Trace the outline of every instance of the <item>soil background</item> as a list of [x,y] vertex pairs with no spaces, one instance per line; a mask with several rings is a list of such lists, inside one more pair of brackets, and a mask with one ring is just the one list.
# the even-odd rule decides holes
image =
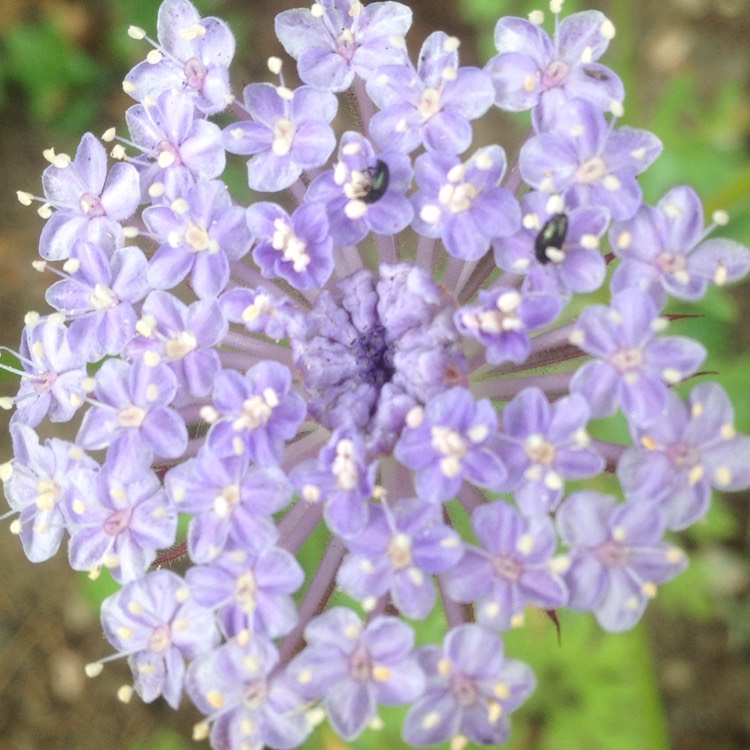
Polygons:
[[[176,714],[163,703],[121,705],[113,696],[127,675],[125,669],[109,668],[93,682],[84,677],[84,663],[109,652],[97,618],[81,595],[79,578],[67,567],[64,551],[40,567],[27,562],[17,539],[8,534],[6,520],[0,528],[0,750],[95,750],[146,747],[162,726],[176,729],[186,738],[198,716],[188,706]],[[646,618],[674,750],[745,750],[750,747],[750,547],[749,496],[735,495],[729,502],[739,521],[736,537],[710,552],[723,571],[724,590],[714,618],[707,622],[671,618],[652,608]],[[748,88],[750,81],[750,3],[745,0],[646,0],[631,3],[639,32],[636,59],[642,96],[654,102],[671,78],[688,70],[699,77],[700,89],[709,96],[717,81],[731,78]],[[41,150],[51,145],[49,132],[34,123],[22,94],[11,92],[0,119],[0,344],[16,348],[26,310],[44,308],[43,295],[47,279],[31,269],[42,223],[32,209],[23,208],[15,199],[16,189],[40,191]],[[46,14],[64,26],[70,41],[102,59],[100,24],[106,21],[109,3],[92,0],[0,0],[0,35],[16,21]],[[279,0],[264,2],[226,0],[217,13],[253,10],[253,28],[264,30],[249,40],[238,39],[239,64],[235,68],[235,90],[251,80],[266,80],[264,59],[281,51],[271,33],[273,15],[281,10],[306,4]],[[455,3],[414,0],[415,26],[408,36],[413,55],[429,31],[442,28],[462,39],[462,64],[470,63],[473,28],[460,19]],[[114,122],[123,123],[123,112],[132,102],[115,87],[102,93],[110,119],[91,128],[98,133]],[[737,352],[750,347],[750,302],[746,285],[734,291],[743,313],[736,340]],[[0,415],[0,457],[10,457],[6,415]],[[517,14],[512,1],[498,2],[498,13]],[[132,22],[153,28],[153,18],[132,18]],[[745,121],[745,149],[750,145],[750,132]],[[606,12],[610,2],[592,2]],[[74,142],[55,146],[76,147]]]

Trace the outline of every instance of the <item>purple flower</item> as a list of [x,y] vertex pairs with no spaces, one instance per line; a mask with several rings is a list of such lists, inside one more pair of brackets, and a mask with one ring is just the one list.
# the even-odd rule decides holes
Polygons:
[[72,493],[76,493],[84,474],[93,474],[98,466],[93,460],[70,443],[56,438],[48,439],[42,445],[32,428],[19,422],[10,426],[14,457],[0,472],[5,496],[10,507],[20,515],[12,529],[19,534],[26,556],[33,562],[41,562],[51,558],[58,550],[64,534],[70,527],[68,515]]
[[636,179],[659,155],[663,146],[657,137],[648,132],[625,126],[613,129],[601,113],[590,103],[581,99],[573,99],[565,107],[556,109],[544,132],[524,143],[519,156],[519,169],[524,180],[534,188],[545,193],[562,193],[566,204],[573,206],[598,206],[607,209],[614,220],[621,221],[631,218],[641,204],[642,192]]
[[131,338],[127,347],[127,356],[131,359],[145,358],[150,362],[165,362],[176,376],[179,384],[175,400],[176,404],[189,401],[189,397],[201,397],[210,394],[221,367],[220,358],[214,346],[226,336],[228,325],[216,300],[199,300],[188,306],[169,293],[161,291],[152,291],[142,305],[141,317],[136,326],[137,335]]
[[415,216],[412,225],[417,232],[426,237],[441,238],[450,256],[469,261],[477,260],[489,250],[491,239],[513,234],[520,227],[520,210],[511,192],[499,185],[506,168],[505,154],[501,146],[489,146],[476,151],[470,159],[462,163],[456,155],[438,152],[432,152],[418,156],[415,166],[415,177],[420,190],[413,197]]
[[664,519],[659,509],[649,504],[628,502],[618,504],[614,498],[593,492],[580,492],[572,495],[561,506],[556,517],[558,532],[562,540],[569,548],[570,567],[564,575],[570,591],[569,608],[581,611],[592,611],[601,627],[610,632],[619,632],[632,628],[641,617],[648,601],[657,594],[657,585],[673,578],[687,566],[687,559],[681,550],[662,541],[664,530]]
[[74,251],[74,260],[77,270],[69,277],[55,283],[47,289],[46,298],[48,303],[72,319],[69,331],[70,346],[91,361],[96,361],[107,355],[117,355],[134,334],[137,316],[133,306],[145,296],[149,288],[146,279],[147,259],[137,247],[114,248],[110,256],[99,246],[89,243],[78,243]]
[[63,260],[68,258],[71,250],[77,241],[100,242],[110,236],[122,245],[123,231],[119,223],[131,217],[139,203],[138,172],[131,164],[117,163],[107,173],[107,156],[104,148],[92,133],[86,133],[82,138],[73,161],[64,154],[57,155],[50,166],[44,171],[42,179],[46,201],[57,209],[48,220],[41,234],[39,248],[42,257],[49,260]]
[[459,308],[453,317],[457,329],[462,335],[476,339],[484,345],[487,362],[495,365],[511,362],[518,364],[528,359],[531,347],[530,331],[545,327],[557,317],[563,306],[563,301],[558,295],[541,292],[523,292],[507,287],[496,287],[489,290],[479,290],[479,303]]
[[279,205],[259,201],[247,208],[246,219],[251,233],[257,242],[253,250],[253,257],[265,278],[281,277],[294,287],[301,290],[324,286],[330,277],[334,266],[332,246],[324,205],[317,203],[306,203],[296,209],[290,217]]
[[175,541],[177,530],[177,511],[165,492],[159,479],[150,468],[149,456],[142,454],[136,457],[116,447],[108,451],[106,464],[99,472],[86,472],[77,479],[76,491],[69,495],[68,515],[71,529],[69,556],[71,567],[75,570],[95,572],[102,566],[110,570],[114,579],[120,582],[132,581],[144,575],[156,557],[158,550],[170,547]]
[[210,729],[210,740],[213,748],[247,748],[257,750],[267,747],[283,750],[302,746],[313,727],[307,717],[303,701],[285,676],[276,672],[279,656],[273,644],[263,638],[253,638],[246,634],[194,659],[186,676],[186,689],[195,706],[208,717],[206,723],[196,726],[208,735],[208,722],[212,722]]
[[595,476],[605,469],[605,460],[592,445],[586,428],[590,415],[589,405],[583,397],[575,393],[550,404],[543,392],[535,388],[528,388],[520,392],[503,410],[502,419],[503,429],[497,441],[497,452],[512,474],[515,501],[523,514],[531,516],[544,515],[555,510],[562,498],[566,481]]
[[296,365],[303,374],[310,414],[329,429],[355,428],[364,434],[369,451],[389,453],[403,428],[407,412],[414,406],[424,404],[462,379],[465,363],[453,322],[454,307],[424,270],[407,264],[390,265],[382,264],[378,277],[363,269],[338,283],[331,291],[319,294],[313,309],[292,331],[291,342]]
[[188,436],[184,420],[177,411],[166,406],[173,400],[177,387],[177,378],[165,364],[150,366],[143,359],[130,364],[120,359],[109,359],[103,364],[96,377],[95,395],[97,400],[86,413],[78,433],[77,442],[84,448],[93,450],[117,446],[125,453],[138,457],[146,450],[165,458],[175,458],[181,455],[187,446]]
[[287,53],[297,61],[300,78],[306,83],[324,91],[342,92],[351,85],[356,74],[366,80],[378,65],[403,63],[405,56],[402,41],[411,24],[412,14],[408,7],[398,2],[376,2],[365,5],[349,0],[319,0],[311,9],[303,8],[284,11],[276,16],[275,25],[276,34]]
[[366,447],[363,438],[353,430],[344,428],[335,431],[326,445],[320,452],[317,460],[311,460],[296,466],[290,477],[305,503],[324,503],[324,517],[329,528],[332,532],[346,538],[360,533],[368,519],[368,500],[374,492],[377,462],[367,463]]
[[655,207],[641,206],[632,219],[614,225],[610,232],[610,240],[614,253],[622,259],[613,276],[612,291],[617,292],[630,286],[636,286],[653,294],[658,304],[663,304],[665,293],[680,299],[691,300],[702,299],[710,282],[718,286],[741,279],[750,268],[750,250],[736,242],[725,238],[706,239],[702,206],[698,195],[689,186],[679,186],[667,192]]
[[703,383],[693,389],[686,404],[671,391],[665,413],[647,428],[633,427],[633,446],[624,452],[618,464],[617,476],[630,501],[657,504],[663,510],[667,529],[683,529],[701,519],[708,510],[712,487],[724,492],[747,489],[750,485],[750,437],[735,433],[733,407],[723,390],[715,383]]
[[506,468],[492,447],[497,433],[497,416],[490,402],[486,400],[475,402],[469,391],[463,388],[454,388],[432,399],[425,408],[415,407],[407,414],[406,427],[393,452],[397,460],[415,471],[416,492],[419,497],[430,502],[446,501],[456,495],[463,480],[490,489],[498,489],[507,476]]
[[424,676],[412,653],[414,636],[412,628],[393,617],[376,617],[364,627],[355,612],[343,607],[335,607],[310,621],[305,630],[306,648],[289,664],[288,671],[305,697],[313,700],[322,699],[331,724],[344,740],[355,739],[375,716],[377,703],[394,706],[411,702],[421,695],[424,687]]
[[241,323],[247,331],[263,333],[268,339],[277,340],[289,337],[290,328],[300,316],[299,310],[289,298],[272,294],[263,289],[233,288],[222,295],[220,299],[221,309],[231,323]]
[[540,106],[546,111],[565,106],[569,99],[580,98],[589,101],[602,111],[609,111],[612,105],[624,100],[624,87],[619,77],[610,69],[596,62],[603,55],[615,33],[614,26],[601,12],[592,10],[570,15],[558,23],[557,18],[555,35],[552,39],[534,23],[520,18],[501,18],[496,25],[494,36],[495,45],[499,53],[488,62],[485,69],[491,74],[495,89],[495,104],[503,110],[520,111]]
[[144,211],[143,218],[147,226],[162,243],[150,261],[148,271],[148,282],[157,289],[172,289],[190,273],[190,281],[197,295],[202,298],[216,297],[226,286],[230,276],[229,262],[245,255],[250,247],[250,238],[242,208],[233,204],[226,185],[217,179],[206,183],[199,183],[190,188],[169,206],[151,206]]
[[194,567],[188,570],[186,579],[196,600],[217,613],[224,634],[229,638],[237,636],[244,631],[250,631],[257,637],[276,638],[289,632],[297,622],[296,608],[290,595],[300,588],[304,580],[304,572],[293,556],[285,550],[278,547],[269,546],[264,549],[252,550],[240,547],[225,549],[221,555],[208,565]]
[[[342,135],[339,145],[339,160],[334,168],[316,178],[309,187],[305,200],[325,205],[325,210],[329,221],[331,237],[337,246],[346,246],[359,242],[371,232],[375,234],[390,234],[401,231],[411,222],[413,215],[411,204],[405,195],[412,179],[412,171],[409,157],[397,151],[386,151],[376,154],[368,140],[351,130]],[[387,165],[387,183],[384,190],[373,200],[369,194],[374,189],[381,163]]]
[[225,22],[213,17],[201,18],[195,7],[187,0],[164,0],[159,9],[157,27],[159,44],[146,61],[139,63],[126,76],[123,87],[126,92],[141,103],[149,98],[156,99],[165,91],[176,90],[189,94],[199,110],[205,114],[213,114],[226,109],[230,99],[228,68],[234,55],[235,47],[234,37]]
[[187,537],[188,551],[192,560],[198,563],[209,563],[218,557],[229,541],[234,547],[258,553],[277,541],[278,532],[270,516],[286,507],[291,497],[291,487],[284,473],[275,467],[265,468],[252,467],[246,456],[217,457],[205,446],[194,459],[190,459],[169,470],[165,478],[166,489],[180,511],[192,515]]
[[[19,191],[18,199],[47,219],[34,268],[52,275],[47,297],[54,315],[27,314],[19,355],[7,348],[0,367],[21,380],[16,395],[0,399],[10,409],[15,458],[0,467],[14,532],[32,561],[49,559],[68,535],[69,564],[95,575],[105,567],[124,587],[103,608],[105,629],[117,651],[129,657],[136,689],[148,702],[161,694],[175,707],[184,688],[203,715],[193,734],[224,750],[295,750],[327,715],[343,742],[380,722],[380,705],[403,706],[402,746],[507,742],[510,715],[535,688],[530,668],[505,658],[498,632],[522,625],[526,608],[592,610],[606,630],[623,630],[635,624],[658,585],[683,570],[686,557],[661,539],[665,530],[682,530],[705,515],[712,491],[750,488],[750,438],[735,432],[731,404],[718,386],[705,382],[685,400],[674,386],[697,374],[707,352],[691,338],[665,336],[667,294],[691,301],[750,270],[750,249],[707,236],[727,218],[718,210],[707,228],[698,196],[686,186],[672,189],[654,208],[643,206],[639,177],[662,150],[657,137],[619,123],[624,93],[620,78],[600,62],[615,29],[597,10],[561,17],[562,0],[550,2],[555,34],[541,32],[543,12],[497,22],[498,54],[483,69],[459,66],[459,40],[443,32],[430,33],[412,63],[405,40],[412,12],[401,3],[324,0],[277,15],[276,31],[305,85],[286,84],[280,58],[266,61],[275,83],[249,83],[238,102],[228,88],[234,38],[223,20],[202,17],[189,0],[162,1],[155,42],[136,26],[128,32],[153,48],[127,76],[129,142],[107,130],[115,167],[94,135],[84,134],[74,159],[47,151],[43,198]],[[531,110],[527,135],[510,166],[484,115],[494,103],[505,110]],[[588,423],[621,410],[630,431],[610,431],[615,443],[589,440]],[[248,161],[245,189],[225,170],[227,150]],[[37,438],[68,421],[77,441]],[[616,479],[622,503],[589,490]],[[367,620],[336,604],[338,595],[356,599]],[[158,569],[180,558],[186,580]]]
[[300,176],[303,170],[323,166],[336,146],[336,137],[330,124],[337,112],[338,101],[334,95],[305,86],[292,90],[265,83],[247,85],[243,93],[245,108],[252,119],[232,124],[224,130],[222,141],[228,152],[236,154],[253,155],[247,163],[248,185],[256,191],[275,192],[291,186]]
[[221,132],[218,125],[196,116],[193,99],[177,90],[171,89],[162,93],[156,101],[146,97],[145,102],[129,108],[126,113],[126,120],[133,144],[144,153],[130,160],[139,170],[142,195],[144,199],[151,198],[167,204],[183,195],[186,190],[196,182],[210,180],[217,177],[225,170],[226,157],[221,142]]
[[205,413],[212,425],[208,437],[208,447],[219,457],[248,455],[250,459],[261,466],[271,466],[280,463],[284,441],[293,437],[306,414],[306,407],[302,398],[295,392],[291,391],[291,374],[287,368],[276,362],[264,360],[248,370],[244,376],[234,370],[224,370],[217,376],[213,397],[214,407]]
[[370,129],[376,142],[385,147],[393,147],[408,153],[422,144],[429,150],[461,153],[469,147],[473,136],[470,121],[483,115],[492,105],[494,95],[491,79],[483,71],[472,67],[458,67],[458,40],[442,32],[434,32],[425,41],[420,52],[416,71],[410,64],[381,65],[367,81],[367,93],[382,110],[371,119]]
[[16,409],[11,421],[26,424],[31,427],[37,427],[46,416],[53,422],[68,422],[84,401],[83,384],[87,377],[84,358],[81,353],[73,350],[69,342],[69,330],[64,326],[60,316],[55,315],[44,318],[32,316],[23,331],[19,351],[19,359],[23,368],[19,390],[14,400]]
[[[524,275],[523,288],[532,290],[555,291],[562,294],[590,292],[600,288],[605,278],[606,265],[598,244],[609,226],[609,211],[598,206],[566,209],[560,197],[531,190],[520,202],[523,215],[521,229],[510,236],[493,239],[494,258],[499,267],[509,272]],[[556,228],[552,222],[564,222],[564,231],[560,239],[553,233],[547,238],[544,234]]]
[[101,610],[102,625],[107,638],[114,648],[126,655],[133,674],[135,689],[144,702],[151,702],[161,695],[175,709],[180,705],[186,662],[217,645],[218,636],[210,611],[196,604],[190,597],[190,591],[180,577],[168,570],[157,570],[138,580],[130,583],[104,601]]
[[376,599],[389,593],[394,606],[405,616],[415,619],[424,619],[432,610],[436,599],[432,574],[442,573],[455,565],[463,553],[463,545],[457,532],[442,523],[442,511],[439,506],[416,499],[400,500],[392,509],[386,506],[373,506],[367,526],[361,534],[346,542],[350,552],[338,572],[337,583],[344,592],[368,604],[374,604]]
[[406,741],[415,746],[435,745],[460,737],[482,745],[499,746],[508,740],[510,728],[508,715],[525,701],[534,690],[536,682],[531,669],[521,662],[505,658],[503,644],[499,636],[477,625],[463,624],[448,631],[442,648],[435,646],[424,646],[416,653],[427,678],[425,692],[410,708],[405,721],[403,733]]
[[581,394],[590,404],[592,417],[596,418],[610,415],[619,407],[632,424],[649,425],[659,418],[667,405],[669,386],[675,385],[696,372],[706,356],[705,347],[688,338],[659,336],[659,332],[666,327],[666,320],[658,316],[658,311],[652,300],[637,289],[628,289],[613,297],[611,306],[593,305],[583,311],[570,338],[571,343],[597,358],[578,368],[570,384],[571,392]]
[[445,591],[453,600],[464,603],[477,603],[477,621],[488,628],[505,630],[523,625],[526,604],[546,609],[554,609],[567,604],[567,587],[555,569],[554,555],[557,543],[554,527],[547,516],[538,515],[533,518],[523,518],[511,505],[499,500],[477,507],[472,514],[472,528],[481,545],[481,549],[468,547],[458,564],[444,574]]

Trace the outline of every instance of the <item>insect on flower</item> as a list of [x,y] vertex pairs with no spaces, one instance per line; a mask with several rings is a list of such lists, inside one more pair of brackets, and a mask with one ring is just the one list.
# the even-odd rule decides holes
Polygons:
[[[560,213],[553,215],[543,226],[540,231],[535,240],[534,246],[536,259],[542,264],[546,264],[555,259],[554,256],[555,251],[560,252],[566,237],[568,228],[568,218],[566,214]],[[548,251],[553,250],[552,256]]]
[[388,189],[390,178],[390,171],[388,165],[383,161],[378,159],[374,167],[368,168],[367,173],[371,181],[369,185],[364,187],[364,194],[360,199],[365,203],[371,204],[380,200]]

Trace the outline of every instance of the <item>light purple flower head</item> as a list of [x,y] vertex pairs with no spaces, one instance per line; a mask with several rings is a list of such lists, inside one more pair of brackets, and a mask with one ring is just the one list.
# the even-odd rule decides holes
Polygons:
[[181,699],[187,661],[217,646],[218,636],[210,610],[201,607],[191,597],[189,589],[178,575],[168,570],[157,570],[138,580],[128,584],[119,592],[109,597],[102,605],[101,617],[105,635],[114,648],[126,655],[133,674],[135,689],[144,702],[151,702],[162,695],[175,710]]
[[46,440],[42,445],[33,429],[28,425],[17,423],[10,426],[14,457],[5,469],[2,477],[4,494],[11,509],[19,514],[16,531],[20,537],[26,556],[33,562],[41,562],[55,555],[66,531],[70,531],[69,512],[71,501],[69,495],[75,492],[86,473],[95,473],[99,465],[69,442],[55,438]]
[[336,144],[336,138],[330,124],[337,112],[338,101],[333,94],[316,90],[306,85],[293,91],[265,83],[248,85],[243,92],[244,106],[251,118],[229,126],[224,130],[222,141],[227,152],[252,156],[247,163],[248,186],[254,191],[273,192],[290,187],[300,176],[303,170],[319,167],[326,163]]
[[393,617],[376,617],[364,626],[354,611],[341,607],[336,607],[313,619],[305,629],[306,648],[289,664],[288,671],[305,697],[312,700],[321,700],[331,723],[343,739],[350,740],[356,738],[374,717],[378,704],[395,706],[411,702],[421,694],[424,688],[424,675],[413,654],[414,631],[406,624]]
[[202,298],[217,297],[224,289],[230,277],[229,263],[244,256],[250,248],[250,237],[242,208],[233,204],[226,185],[220,179],[196,184],[168,206],[155,205],[145,209],[143,216],[145,224],[162,243],[149,262],[148,280],[152,287],[159,289],[173,289],[188,275],[197,295]]
[[538,291],[554,291],[562,295],[591,292],[603,285],[606,273],[606,264],[600,248],[600,242],[609,225],[609,212],[600,206],[567,208],[559,195],[530,191],[521,199],[522,227],[512,235],[495,239],[492,244],[496,263],[503,270],[524,276],[523,288]]
[[522,148],[519,157],[519,169],[524,180],[534,188],[545,193],[561,193],[566,203],[572,206],[599,206],[608,210],[612,218],[619,221],[627,220],[634,215],[642,201],[642,191],[636,179],[659,155],[663,146],[658,138],[647,131],[625,126],[613,129],[602,113],[586,100],[574,99],[564,107],[556,108],[545,125],[543,132],[527,141]]
[[23,368],[20,387],[14,401],[16,409],[11,419],[12,423],[23,423],[35,428],[47,416],[52,422],[67,422],[83,404],[84,394],[83,384],[87,377],[84,356],[70,347],[69,329],[64,326],[60,316],[54,315],[43,318],[32,316],[23,331],[19,351],[19,359]]
[[264,638],[252,638],[247,632],[200,656],[193,661],[186,676],[186,691],[197,708],[207,717],[206,722],[198,726],[209,738],[214,748],[249,748],[257,750],[267,747],[283,749],[301,747],[314,727],[307,716],[304,703],[291,681],[277,671],[279,656],[273,644]]
[[706,352],[701,344],[686,337],[659,336],[667,324],[650,297],[636,288],[630,288],[613,297],[611,306],[593,305],[583,311],[570,338],[571,342],[595,358],[577,370],[570,384],[571,392],[581,394],[590,404],[592,417],[610,416],[619,406],[632,424],[648,425],[659,419],[667,405],[668,389],[695,373],[705,358]]
[[671,392],[666,412],[648,428],[633,427],[633,446],[624,452],[618,464],[617,476],[629,500],[658,505],[664,514],[667,528],[680,530],[700,520],[708,510],[712,487],[721,491],[736,491],[750,487],[750,438],[737,433],[734,424],[734,410],[725,392],[716,383],[702,383],[693,389],[686,404]]
[[358,0],[320,0],[311,7],[284,11],[276,17],[275,26],[276,34],[287,53],[298,62],[298,73],[304,82],[324,91],[340,92],[348,88],[356,76],[367,79],[378,65],[403,63],[405,56],[403,38],[411,25],[412,13],[406,5],[392,1],[364,4]]
[[138,173],[133,165],[119,162],[108,171],[106,151],[92,133],[83,136],[73,159],[65,154],[56,155],[42,177],[45,199],[56,210],[47,221],[40,237],[39,248],[40,255],[47,260],[62,260],[67,259],[76,241],[100,242],[112,237],[118,244],[122,244],[123,234],[121,223],[131,217],[139,204]]
[[490,489],[499,489],[507,475],[507,471],[493,447],[497,431],[497,416],[489,401],[485,400],[475,402],[467,389],[455,388],[432,399],[426,407],[415,407],[406,415],[406,427],[393,452],[397,460],[415,471],[415,484],[418,497],[431,502],[439,502],[451,499],[459,490],[463,480]]
[[411,183],[412,171],[410,160],[405,154],[392,150],[376,153],[369,141],[354,131],[348,131],[342,135],[339,144],[339,159],[333,169],[317,177],[310,186],[305,200],[324,205],[329,223],[331,237],[336,245],[343,247],[362,241],[370,232],[384,235],[402,231],[411,222],[413,215],[412,206],[405,194]]
[[334,267],[332,239],[329,234],[329,224],[323,204],[314,202],[303,204],[290,216],[276,203],[258,202],[248,207],[246,215],[247,223],[254,240],[253,257],[265,278],[280,277],[299,290],[322,287],[329,279]]
[[[115,165],[92,133],[83,135],[74,158],[48,150],[42,197],[19,191],[20,203],[40,202],[43,227],[35,269],[48,274],[51,315],[28,312],[18,353],[5,348],[0,367],[21,380],[16,395],[0,399],[11,416],[14,457],[0,467],[15,532],[31,561],[50,559],[67,536],[70,566],[94,575],[106,568],[122,590],[102,606],[104,629],[116,651],[129,658],[135,689],[147,702],[161,695],[175,708],[185,691],[202,715],[193,733],[217,750],[295,750],[324,718],[345,742],[391,717],[380,706],[403,706],[402,746],[476,743],[498,747],[509,739],[509,716],[535,689],[531,669],[505,656],[498,632],[522,626],[528,609],[537,607],[553,648],[557,610],[591,611],[606,631],[634,627],[657,587],[684,569],[687,558],[662,537],[705,517],[712,492],[750,487],[750,438],[739,433],[727,395],[700,372],[707,350],[688,336],[666,336],[670,296],[687,303],[747,273],[750,251],[734,241],[707,236],[727,218],[717,211],[706,228],[698,195],[686,185],[669,190],[654,207],[642,205],[640,176],[662,150],[655,134],[620,124],[624,86],[602,59],[615,30],[598,10],[561,17],[562,0],[551,1],[554,34],[542,32],[543,13],[497,21],[497,55],[482,68],[460,66],[458,38],[438,30],[411,57],[405,40],[412,12],[402,3],[323,0],[276,15],[276,36],[295,62],[303,85],[285,82],[280,57],[266,61],[275,83],[245,82],[242,102],[231,96],[228,68],[236,42],[223,20],[202,17],[189,0],[162,0],[150,54],[126,76],[128,141],[107,130]],[[510,146],[491,118],[492,102],[505,111],[528,111],[525,142]],[[685,399],[677,385],[700,374],[702,380]],[[69,422],[74,442],[59,438],[59,422]],[[591,490],[620,480],[611,498]],[[185,578],[161,568],[178,560]],[[353,597],[363,616],[340,604]]]
[[643,204],[631,220],[614,224],[610,231],[610,240],[613,251],[621,260],[612,278],[612,291],[617,292],[632,285],[651,293],[660,306],[668,294],[682,300],[697,300],[703,297],[710,283],[719,286],[741,279],[750,268],[750,249],[730,239],[706,237],[711,228],[705,229],[701,202],[694,190],[688,186],[679,186],[668,191],[654,208]]
[[413,498],[401,501],[392,508],[385,506],[373,506],[369,520],[363,532],[347,542],[350,553],[345,559],[337,575],[337,582],[344,592],[371,605],[376,599],[389,593],[394,606],[405,616],[415,619],[424,619],[432,611],[435,601],[435,589],[432,576],[451,569],[463,555],[463,545],[457,532],[442,523],[442,511],[438,505]]
[[475,624],[463,624],[448,631],[442,647],[426,646],[418,650],[417,657],[426,675],[426,690],[410,709],[404,727],[404,738],[411,744],[417,746],[435,745],[460,737],[484,745],[498,746],[506,742],[510,731],[509,714],[523,703],[534,690],[537,683],[528,665],[505,657],[503,643],[499,636]]
[[542,514],[531,519],[522,517],[511,505],[499,500],[477,507],[472,514],[472,528],[482,548],[467,547],[463,556],[456,566],[448,570],[443,577],[446,593],[454,600],[463,603],[476,603],[477,621],[486,628],[503,630],[524,625],[526,605],[531,605],[545,609],[554,609],[566,605],[568,597],[567,587],[555,567],[556,535],[550,519]]
[[197,182],[210,180],[220,176],[226,166],[226,156],[221,143],[221,131],[217,125],[202,118],[195,108],[193,98],[175,89],[164,91],[155,101],[148,97],[143,104],[136,104],[126,111],[126,120],[132,141],[143,153],[129,160],[139,170],[142,195],[144,200],[150,198],[167,204],[184,194],[185,190]]
[[687,566],[687,558],[681,550],[663,541],[664,520],[660,510],[649,504],[628,502],[618,504],[614,498],[593,492],[580,492],[572,495],[564,502],[557,514],[556,523],[562,541],[568,546],[570,566],[564,576],[570,591],[569,608],[581,611],[592,611],[600,625],[607,631],[618,632],[632,628],[642,615],[649,600],[656,595],[658,585],[671,579]]
[[478,68],[458,66],[458,40],[442,32],[434,32],[425,41],[421,49],[416,70],[409,63],[397,65],[381,65],[367,81],[367,93],[382,110],[371,119],[370,129],[375,140],[383,147],[394,147],[409,153],[423,144],[427,149],[457,153],[465,151],[471,143],[472,133],[470,121],[483,115],[491,106],[494,94],[489,76]]
[[147,60],[136,65],[125,78],[123,88],[130,96],[143,103],[149,98],[156,99],[164,92],[174,89],[188,94],[194,101],[197,108],[204,114],[214,114],[225,109],[229,103],[230,91],[228,69],[235,52],[235,40],[226,22],[214,17],[201,18],[197,10],[189,0],[164,0],[159,9],[157,24],[158,45],[152,42],[156,48]]
[[493,238],[508,236],[520,227],[520,211],[516,200],[510,191],[500,185],[506,166],[505,151],[499,146],[490,146],[477,150],[467,161],[461,162],[455,155],[438,152],[431,152],[418,157],[415,164],[415,176],[419,189],[413,198],[415,218],[412,225],[418,233],[427,237],[440,238],[451,256],[468,261],[477,260],[488,251]]
[[601,12],[592,10],[570,15],[558,22],[552,40],[537,24],[525,19],[511,17],[499,19],[494,32],[495,45],[499,53],[488,62],[485,69],[491,75],[495,90],[495,104],[503,110],[520,111],[534,108],[533,117],[538,118],[540,113],[564,106],[569,99],[580,98],[592,102],[599,110],[606,111],[624,99],[624,88],[621,80],[613,71],[597,62],[604,53],[615,34],[615,27]]

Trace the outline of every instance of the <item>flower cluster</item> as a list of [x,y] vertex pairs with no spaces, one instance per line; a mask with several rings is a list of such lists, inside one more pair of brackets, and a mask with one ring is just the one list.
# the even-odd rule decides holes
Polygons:
[[[402,736],[412,746],[473,742],[496,746],[510,735],[509,716],[535,689],[531,668],[504,655],[502,633],[523,624],[528,607],[591,612],[606,631],[632,628],[658,587],[684,570],[687,556],[664,536],[704,517],[713,488],[724,491],[750,487],[750,438],[735,433],[731,403],[719,386],[701,379],[684,401],[673,387],[697,375],[706,354],[699,342],[667,333],[667,299],[700,300],[708,286],[738,281],[750,268],[750,250],[728,240],[709,238],[700,201],[691,187],[675,187],[654,206],[644,205],[637,177],[657,158],[662,145],[652,133],[618,124],[625,92],[617,75],[599,62],[616,30],[595,10],[559,18],[561,1],[553,2],[554,36],[543,31],[543,13],[497,21],[496,54],[483,69],[459,65],[459,40],[439,31],[428,37],[413,64],[404,43],[412,12],[398,1],[323,0],[276,16],[276,36],[296,64],[302,86],[288,87],[278,57],[268,61],[274,82],[251,82],[236,99],[228,81],[235,40],[223,20],[201,17],[189,0],[163,0],[156,41],[134,26],[129,33],[154,47],[126,77],[128,138],[106,132],[114,164],[95,135],[85,134],[74,157],[47,151],[38,267],[56,274],[47,294],[51,314],[28,313],[19,351],[21,381],[11,422],[14,456],[0,473],[25,552],[35,563],[52,557],[67,537],[71,567],[95,575],[104,567],[123,588],[102,605],[102,626],[113,649],[129,659],[135,691],[147,702],[161,695],[175,708],[185,693],[205,716],[194,732],[217,748],[298,748],[323,718],[346,740],[377,723],[379,706],[408,705]],[[510,162],[500,144],[474,145],[472,122],[493,108],[531,112],[531,135]],[[247,185],[270,198],[241,206],[222,180],[228,153],[247,158]],[[592,438],[589,423],[618,412],[627,420],[633,444],[617,445]],[[415,647],[414,622],[438,616],[438,601],[446,614],[443,644]],[[355,97],[363,131],[336,132],[340,92]],[[570,490],[567,483],[607,473],[620,481],[615,495]],[[39,439],[37,427],[73,420],[76,439]],[[574,296],[600,290],[599,301],[573,319],[568,306]],[[312,534],[328,539],[324,554],[313,561],[299,551]],[[178,555],[188,560],[185,576],[160,566]],[[351,606],[326,606],[335,587],[352,599]],[[209,118],[227,108],[236,120],[222,128]]]

